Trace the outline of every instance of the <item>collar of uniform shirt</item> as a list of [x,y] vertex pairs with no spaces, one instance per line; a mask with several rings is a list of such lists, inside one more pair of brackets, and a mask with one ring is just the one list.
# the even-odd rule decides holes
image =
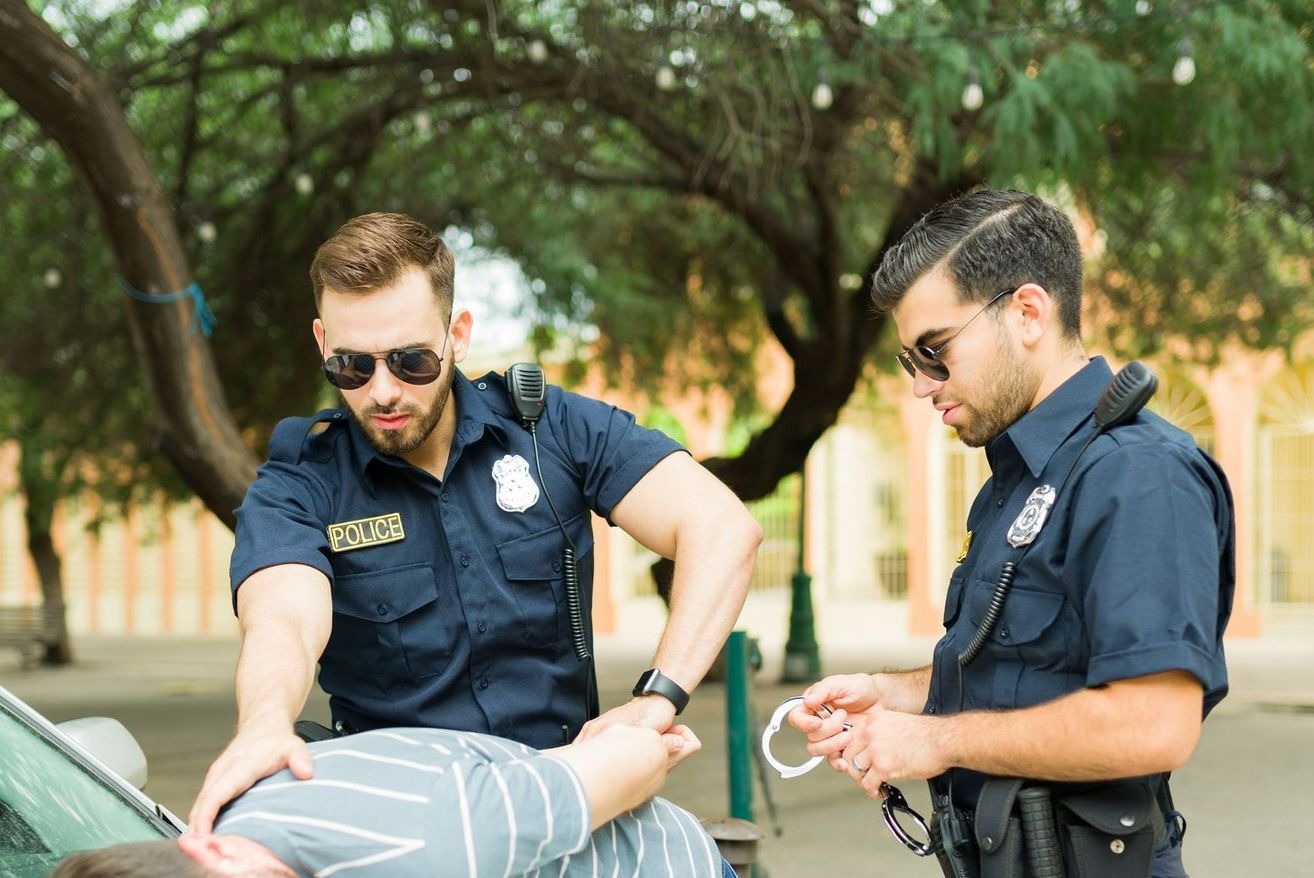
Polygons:
[[[498,413],[489,403],[486,391],[477,390],[476,383],[483,383],[492,391],[490,379],[502,383],[492,372],[473,382],[458,369],[453,380],[452,392],[447,404],[456,406],[458,420],[454,445],[467,445],[477,440],[484,431],[492,433],[503,445],[507,445],[507,421],[512,415]],[[381,456],[353,418],[349,423],[353,436],[352,446],[357,470],[363,475],[371,462],[380,459]]]
[[1038,405],[1015,422],[991,446],[992,450],[1005,436],[1011,441],[1034,477],[1039,478],[1055,452],[1085,422],[1090,420],[1100,395],[1112,376],[1112,371],[1103,357],[1096,356],[1079,371],[1056,389]]

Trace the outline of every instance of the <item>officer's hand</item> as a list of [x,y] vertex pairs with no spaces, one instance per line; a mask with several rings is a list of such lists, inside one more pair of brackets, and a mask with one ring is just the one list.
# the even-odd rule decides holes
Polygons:
[[804,691],[804,706],[813,714],[819,713],[822,705],[828,705],[832,708],[841,708],[851,714],[858,713],[876,705],[879,701],[880,693],[874,675],[866,674],[830,675],[814,684]]
[[611,709],[584,725],[577,739],[585,740],[611,725],[615,724],[647,727],[663,733],[670,729],[675,717],[675,706],[661,695],[646,695],[637,697],[626,703]]
[[662,735],[662,740],[666,747],[667,753],[667,773],[701,749],[701,742],[687,725],[677,725],[672,727]]
[[886,781],[935,778],[950,768],[944,743],[945,719],[938,717],[903,713],[875,707],[864,714],[864,722],[852,730],[852,743],[842,752],[847,772],[870,798],[884,798],[880,786]]
[[309,779],[313,774],[313,761],[306,744],[289,729],[285,732],[255,731],[240,731],[210,767],[188,817],[189,832],[196,834],[211,833],[217,812],[227,803],[247,790],[256,782],[287,767],[298,779]]

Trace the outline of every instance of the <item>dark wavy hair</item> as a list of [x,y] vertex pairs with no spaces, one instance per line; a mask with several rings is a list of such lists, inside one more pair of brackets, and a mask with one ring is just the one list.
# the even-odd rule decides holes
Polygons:
[[911,286],[931,271],[943,268],[956,284],[960,301],[984,302],[1003,289],[1036,282],[1055,299],[1063,334],[1070,339],[1081,336],[1082,259],[1076,232],[1068,217],[1036,195],[1016,190],[978,189],[939,205],[922,217],[884,256],[872,279],[872,303],[879,314],[893,310]]

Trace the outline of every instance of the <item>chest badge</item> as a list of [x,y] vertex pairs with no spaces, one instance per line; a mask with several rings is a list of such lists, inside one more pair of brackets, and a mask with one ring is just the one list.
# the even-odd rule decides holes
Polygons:
[[404,540],[405,534],[400,513],[391,513],[378,516],[345,522],[329,524],[327,530],[332,551],[341,552]]
[[530,475],[528,462],[522,456],[509,454],[504,456],[495,463],[492,470],[492,476],[497,485],[496,500],[498,507],[504,511],[521,513],[532,507],[539,500],[540,490]]
[[973,531],[968,530],[965,534],[960,550],[956,558],[955,563],[961,564],[966,558],[970,550],[973,537]]
[[1055,501],[1056,492],[1052,485],[1041,485],[1034,490],[1028,498],[1022,510],[1010,526],[1007,536],[1008,543],[1015,548],[1029,545],[1040,531]]

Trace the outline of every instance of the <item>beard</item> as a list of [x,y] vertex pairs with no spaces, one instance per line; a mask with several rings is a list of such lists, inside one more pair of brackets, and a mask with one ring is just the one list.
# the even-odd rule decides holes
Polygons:
[[970,416],[957,430],[958,439],[969,447],[981,447],[990,443],[1029,410],[1039,387],[1040,376],[1030,374],[1024,361],[1006,337],[999,346],[1000,356],[975,395],[983,401],[980,406],[962,403]]
[[[359,411],[348,405],[349,411],[371,443],[381,453],[396,456],[403,456],[419,448],[428,438],[441,419],[449,398],[456,370],[451,367],[445,380],[439,379],[442,383],[439,392],[426,410],[415,404],[386,407],[370,405]],[[371,419],[375,415],[385,416],[403,414],[411,416],[411,420],[401,430],[384,430],[376,426]]]

